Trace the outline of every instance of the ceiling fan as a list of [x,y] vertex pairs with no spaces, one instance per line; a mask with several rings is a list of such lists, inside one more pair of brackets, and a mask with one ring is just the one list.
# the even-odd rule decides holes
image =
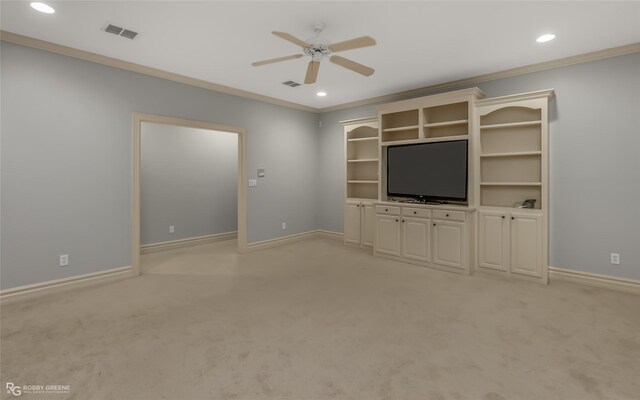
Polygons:
[[365,76],[370,76],[374,73],[374,69],[343,57],[331,54],[343,51],[365,47],[372,46],[376,44],[375,40],[369,36],[365,36],[332,44],[320,36],[320,34],[324,28],[324,24],[318,23],[314,25],[315,37],[304,41],[284,32],[273,31],[272,34],[297,45],[302,47],[303,54],[297,54],[265,60],[252,63],[253,66],[260,66],[278,62],[296,59],[306,56],[310,56],[311,60],[308,65],[304,83],[311,84],[316,82],[321,60],[326,57],[333,63]]

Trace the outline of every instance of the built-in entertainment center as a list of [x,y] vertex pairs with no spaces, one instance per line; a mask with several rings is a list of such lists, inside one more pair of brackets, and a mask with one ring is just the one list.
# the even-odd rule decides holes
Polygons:
[[345,243],[372,247],[375,256],[466,274],[481,271],[517,276],[547,283],[548,199],[548,105],[554,96],[553,90],[548,90],[487,99],[479,89],[473,88],[380,105],[377,117],[343,121],[345,136]]

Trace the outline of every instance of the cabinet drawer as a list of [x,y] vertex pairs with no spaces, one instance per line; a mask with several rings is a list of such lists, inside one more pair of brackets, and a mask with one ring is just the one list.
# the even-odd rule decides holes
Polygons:
[[465,221],[465,212],[459,211],[437,210],[433,210],[433,218],[436,219],[448,220],[457,221]]
[[403,207],[402,210],[402,214],[403,216],[407,216],[423,218],[429,218],[430,216],[430,210],[426,209],[415,208],[411,208]]
[[376,207],[376,213],[379,214],[396,215],[400,215],[400,207],[392,206],[383,206],[379,205],[377,206]]

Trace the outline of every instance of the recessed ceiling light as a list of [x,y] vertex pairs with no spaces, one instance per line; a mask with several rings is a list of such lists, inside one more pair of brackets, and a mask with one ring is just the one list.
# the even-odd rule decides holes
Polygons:
[[44,3],[40,2],[31,2],[30,4],[32,8],[36,10],[44,13],[51,14],[55,13],[55,10],[50,6]]
[[322,97],[326,96],[327,94],[326,92],[322,91],[318,92],[317,91],[317,96]]
[[542,43],[550,41],[554,39],[556,35],[552,34],[545,34],[539,37],[538,37],[536,41],[539,43]]

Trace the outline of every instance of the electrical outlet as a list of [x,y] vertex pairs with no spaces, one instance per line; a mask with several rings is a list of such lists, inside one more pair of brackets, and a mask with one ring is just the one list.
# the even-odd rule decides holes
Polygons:
[[170,226],[169,229],[169,233],[172,234],[175,232],[175,228],[174,226]]
[[69,262],[69,256],[65,254],[66,255],[60,255],[59,260],[59,266],[68,266]]
[[610,256],[610,263],[615,265],[619,265],[620,263],[620,254],[616,253],[611,253]]
[[282,229],[285,230],[286,228],[286,224],[284,221],[282,224]]

